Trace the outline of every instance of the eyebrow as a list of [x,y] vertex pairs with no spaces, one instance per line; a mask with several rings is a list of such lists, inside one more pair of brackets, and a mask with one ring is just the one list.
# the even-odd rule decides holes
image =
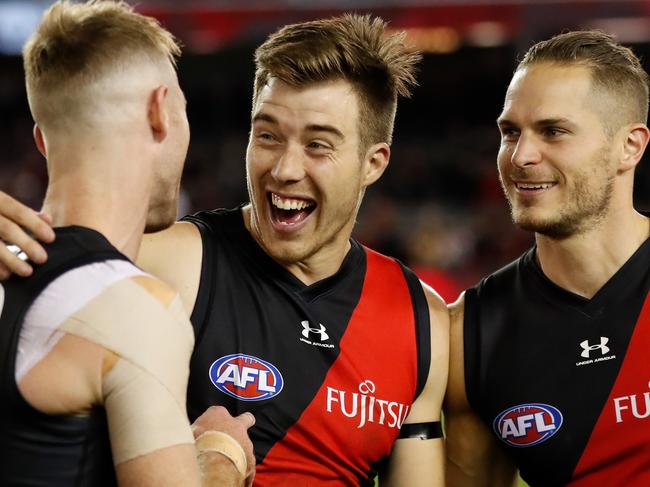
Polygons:
[[330,125],[311,124],[306,127],[307,131],[318,132],[324,132],[329,133],[337,137],[342,140],[345,138],[342,132],[335,127]]
[[[310,124],[305,127],[305,129],[310,132],[324,132],[329,133],[337,137],[342,140],[346,139],[344,135],[340,130],[335,127],[331,125],[325,124]],[[278,119],[267,113],[261,112],[254,115],[252,119],[253,123],[260,121],[267,122],[275,125],[279,125]]]
[[[550,118],[539,120],[534,123],[535,126],[540,126],[542,127],[563,124],[573,125],[572,121],[566,118],[560,117],[555,118]],[[499,117],[496,121],[497,125],[502,126],[516,126],[516,123],[506,118]]]
[[253,123],[259,121],[265,121],[274,124],[278,125],[278,122],[276,118],[268,114],[264,113],[258,113],[253,116],[252,121]]

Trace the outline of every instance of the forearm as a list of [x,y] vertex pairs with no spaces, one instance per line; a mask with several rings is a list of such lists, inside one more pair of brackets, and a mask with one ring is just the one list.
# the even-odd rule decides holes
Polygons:
[[387,470],[381,473],[379,477],[379,487],[400,487],[404,486],[415,487],[443,487],[445,483],[444,462],[445,455],[444,450],[444,443],[442,439],[421,440],[417,439],[403,439],[397,440],[389,461]]
[[447,438],[446,453],[447,451],[446,471],[447,485],[451,487],[479,487],[502,486],[506,487],[516,485],[516,469],[476,417],[468,414],[458,418],[450,413],[446,419]]
[[469,469],[464,466],[452,463],[448,460],[446,466],[446,485],[449,487],[490,487],[494,486],[513,487],[518,486],[516,472],[510,465],[492,465],[477,469]]

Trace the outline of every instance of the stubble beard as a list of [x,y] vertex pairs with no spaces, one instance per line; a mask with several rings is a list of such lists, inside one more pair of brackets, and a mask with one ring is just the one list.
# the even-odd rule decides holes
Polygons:
[[177,218],[178,196],[177,192],[175,196],[159,195],[151,202],[146,221],[144,233],[155,233],[166,229],[172,226],[175,222]]
[[[510,196],[502,177],[501,182],[510,210],[512,220],[521,229],[534,232],[554,240],[563,240],[586,231],[597,225],[605,218],[611,202],[614,184],[614,176],[608,176],[602,185],[596,188],[589,184],[590,178],[597,177],[597,174],[589,174],[584,172],[575,176],[576,182],[571,189],[567,190],[571,199],[553,216],[545,218],[535,218],[532,207],[528,208],[522,205],[517,206],[513,201],[517,196]],[[595,173],[605,171],[608,161],[604,149],[599,155],[599,163],[595,169]]]

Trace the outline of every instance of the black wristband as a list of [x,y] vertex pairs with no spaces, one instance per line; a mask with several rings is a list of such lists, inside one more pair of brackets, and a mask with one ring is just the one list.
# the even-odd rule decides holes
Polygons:
[[442,438],[444,437],[441,422],[437,421],[435,422],[404,424],[401,429],[397,439],[412,438],[418,438],[422,440],[431,439]]

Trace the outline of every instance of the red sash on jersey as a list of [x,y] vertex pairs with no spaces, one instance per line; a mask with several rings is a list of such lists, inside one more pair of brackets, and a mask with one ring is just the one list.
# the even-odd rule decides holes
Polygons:
[[254,486],[261,487],[279,485],[296,487],[310,485],[359,485],[360,479],[365,479],[374,464],[389,453],[413,401],[417,385],[417,349],[414,311],[408,287],[401,268],[395,261],[366,248],[367,268],[361,296],[339,345],[340,354],[330,368],[320,389],[298,420],[288,431],[285,437],[274,445],[257,469]]
[[650,486],[650,293],[646,299],[635,328],[619,373],[603,410],[574,472],[574,479],[569,485],[573,487],[640,486]]

